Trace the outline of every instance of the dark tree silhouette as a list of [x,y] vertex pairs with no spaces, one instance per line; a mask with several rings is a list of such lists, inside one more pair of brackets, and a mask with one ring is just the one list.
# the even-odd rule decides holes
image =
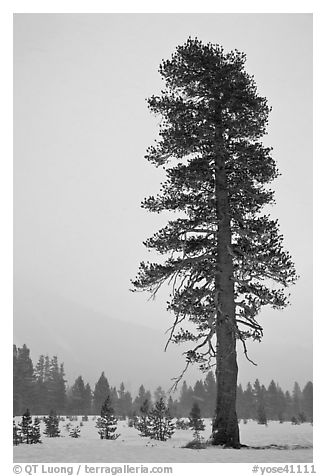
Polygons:
[[133,404],[133,409],[135,413],[139,415],[141,412],[141,408],[145,401],[147,400],[149,404],[150,408],[152,405],[152,399],[150,391],[146,391],[143,385],[142,384],[139,388],[138,394],[135,398]]
[[68,404],[67,406],[70,413],[77,415],[83,415],[88,413],[90,408],[91,400],[90,386],[87,383],[87,389],[86,389],[83,378],[80,376],[78,376],[73,385],[68,392]]
[[13,347],[13,409],[14,415],[22,415],[24,411],[28,408],[34,411],[36,393],[35,392],[35,379],[32,361],[30,357],[30,351],[26,345],[24,344],[22,348],[17,348],[15,344]]
[[103,404],[107,397],[110,391],[110,388],[109,383],[104,373],[105,372],[102,372],[100,377],[94,388],[93,405],[93,411],[95,415],[101,414],[100,413]]
[[[164,262],[140,264],[139,274],[133,282],[134,290],[147,290],[153,297],[164,283],[170,283],[173,292],[167,308],[176,314],[169,341],[178,342],[191,341],[194,347],[186,352],[186,368],[195,361],[205,370],[216,364],[216,380],[217,392],[212,439],[213,444],[240,448],[236,403],[237,375],[236,339],[240,339],[247,357],[246,338],[261,339],[263,330],[256,318],[262,306],[268,305],[280,309],[288,304],[284,288],[293,283],[296,278],[294,266],[288,253],[284,251],[277,221],[263,213],[263,206],[273,204],[273,193],[267,186],[278,174],[271,150],[261,144],[260,139],[265,134],[270,109],[265,98],[259,96],[254,79],[245,72],[245,55],[237,51],[225,53],[222,47],[190,38],[185,44],[177,47],[170,60],[163,60],[159,69],[167,87],[159,96],[152,96],[148,101],[151,111],[162,116],[159,133],[160,138],[148,151],[146,158],[157,167],[162,166],[166,171],[167,179],[157,197],[151,196],[143,201],[142,206],[152,212],[172,211],[180,213],[180,217],[169,221],[166,226],[145,242],[146,247],[168,256]],[[183,327],[188,321],[193,325],[189,329]]]
[[311,381],[309,381],[305,386],[302,391],[302,407],[305,414],[310,421],[314,420],[313,419],[313,385]]

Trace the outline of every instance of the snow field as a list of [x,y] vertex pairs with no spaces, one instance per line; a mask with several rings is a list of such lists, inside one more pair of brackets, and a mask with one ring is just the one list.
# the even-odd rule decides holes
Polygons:
[[[312,462],[312,450],[313,428],[310,422],[295,426],[288,422],[269,422],[267,427],[251,420],[246,424],[240,423],[240,434],[242,444],[259,447],[267,445],[287,446],[288,449],[269,448],[265,449],[251,449],[244,448],[239,450],[210,447],[200,450],[182,448],[185,444],[193,439],[191,430],[176,430],[170,440],[163,442],[141,437],[136,429],[128,427],[127,421],[119,421],[117,432],[121,434],[117,440],[113,441],[100,439],[95,426],[96,420],[92,420],[92,415],[87,422],[83,422],[79,439],[71,438],[65,427],[69,420],[60,422],[61,438],[49,438],[42,434],[46,425],[41,422],[42,444],[30,445],[22,444],[13,448],[13,462],[53,463],[142,463],[245,463],[249,462],[258,463],[262,462],[267,463],[290,462],[307,463]],[[205,419],[206,428],[201,434],[206,440],[209,436],[211,431],[211,419]],[[82,418],[78,416],[78,421],[71,422],[72,427],[80,424]],[[16,422],[20,421],[22,417],[16,417]]]

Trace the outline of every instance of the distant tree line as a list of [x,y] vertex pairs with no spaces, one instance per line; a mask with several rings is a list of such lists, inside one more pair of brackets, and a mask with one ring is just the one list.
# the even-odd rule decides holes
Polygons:
[[[152,393],[141,385],[135,398],[126,390],[123,381],[118,388],[109,385],[108,380],[103,371],[93,389],[80,375],[71,386],[67,386],[63,363],[59,364],[56,356],[52,357],[41,355],[35,367],[30,357],[30,351],[24,343],[23,348],[17,348],[14,344],[13,353],[13,409],[14,415],[23,415],[27,408],[35,415],[49,414],[51,410],[55,410],[58,414],[81,415],[99,415],[104,402],[109,396],[116,415],[120,418],[132,417],[141,414],[141,409],[145,404],[149,410],[153,408],[157,402],[163,399],[172,417],[188,417],[195,402],[200,409],[202,417],[209,418],[213,417],[216,399],[216,383],[214,373],[210,370],[206,375],[204,380],[198,380],[193,387],[187,385],[185,380],[182,385],[179,397],[175,399],[164,391],[160,386]],[[309,380],[302,390],[296,381],[292,392],[282,390],[280,386],[272,380],[267,388],[257,380],[252,384],[248,383],[245,389],[239,384],[237,390],[237,414],[239,419],[256,419],[262,423],[266,420],[290,421],[294,419],[301,421],[313,421],[313,384]]]
[[256,379],[252,386],[249,382],[244,391],[240,384],[237,390],[237,412],[238,418],[247,419],[255,419],[262,423],[266,420],[293,421],[297,420],[298,422],[313,421],[313,385],[311,381],[308,381],[302,390],[297,382],[295,382],[292,393],[288,391],[283,392],[280,386],[272,380],[267,388]]

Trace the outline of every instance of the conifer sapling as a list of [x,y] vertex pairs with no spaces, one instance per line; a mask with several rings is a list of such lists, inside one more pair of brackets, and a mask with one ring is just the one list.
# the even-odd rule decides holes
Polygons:
[[149,422],[149,403],[147,399],[146,399],[140,408],[141,415],[139,420],[137,423],[137,428],[140,433],[140,436],[147,437],[149,437],[151,433],[151,428]]
[[59,418],[56,414],[54,410],[51,410],[49,415],[48,417],[44,417],[44,421],[46,426],[44,433],[47,436],[52,438],[53,437],[59,437],[60,435],[59,422]]
[[41,438],[40,423],[40,419],[37,417],[34,418],[34,424],[33,422],[32,428],[31,443],[33,444],[42,443]]
[[197,402],[195,402],[191,410],[189,417],[189,425],[191,429],[192,429],[194,433],[193,434],[195,440],[200,441],[201,439],[200,434],[201,430],[202,432],[205,428],[204,422],[201,418],[201,414],[199,406]]
[[20,429],[18,425],[17,426],[14,419],[13,422],[13,444],[16,446],[21,443],[22,443],[22,440],[21,433]]
[[33,428],[32,419],[29,409],[26,409],[25,413],[23,414],[21,422],[19,424],[20,429],[20,433],[22,440],[23,443],[30,444],[32,443]]
[[114,415],[114,410],[111,404],[110,396],[108,396],[102,406],[101,411],[101,416],[97,420],[96,426],[101,439],[116,440],[120,435],[116,433],[117,427],[117,419]]
[[155,406],[150,412],[148,418],[148,430],[150,438],[157,440],[164,441],[168,440],[174,434],[175,426],[172,422],[172,418],[164,402],[163,398],[160,398],[160,400],[156,402]]

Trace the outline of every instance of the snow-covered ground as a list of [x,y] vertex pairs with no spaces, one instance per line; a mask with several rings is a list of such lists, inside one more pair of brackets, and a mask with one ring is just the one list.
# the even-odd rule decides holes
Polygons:
[[[273,448],[259,449],[245,448],[238,450],[210,447],[200,450],[182,448],[186,443],[192,440],[192,430],[176,430],[171,439],[165,442],[156,441],[141,437],[136,429],[129,428],[126,421],[119,421],[117,430],[121,435],[116,441],[100,440],[94,421],[90,418],[89,422],[83,422],[79,439],[71,438],[65,427],[68,420],[60,423],[61,433],[61,438],[46,438],[42,433],[42,444],[32,445],[22,444],[14,448],[14,462],[53,463],[84,463],[88,462],[97,463],[167,463],[240,463],[255,462],[276,463],[280,462],[289,463],[293,462],[304,463],[312,462],[312,440],[313,428],[311,424],[292,425],[288,423],[269,422],[267,426],[259,425],[254,421],[250,421],[246,424],[240,423],[241,444],[258,447],[269,445],[286,446],[286,449]],[[205,420],[206,428],[202,434],[206,440],[210,434],[210,420]],[[78,422],[72,422],[73,426],[80,423],[81,417]],[[44,427],[42,422],[41,427],[43,433]]]

